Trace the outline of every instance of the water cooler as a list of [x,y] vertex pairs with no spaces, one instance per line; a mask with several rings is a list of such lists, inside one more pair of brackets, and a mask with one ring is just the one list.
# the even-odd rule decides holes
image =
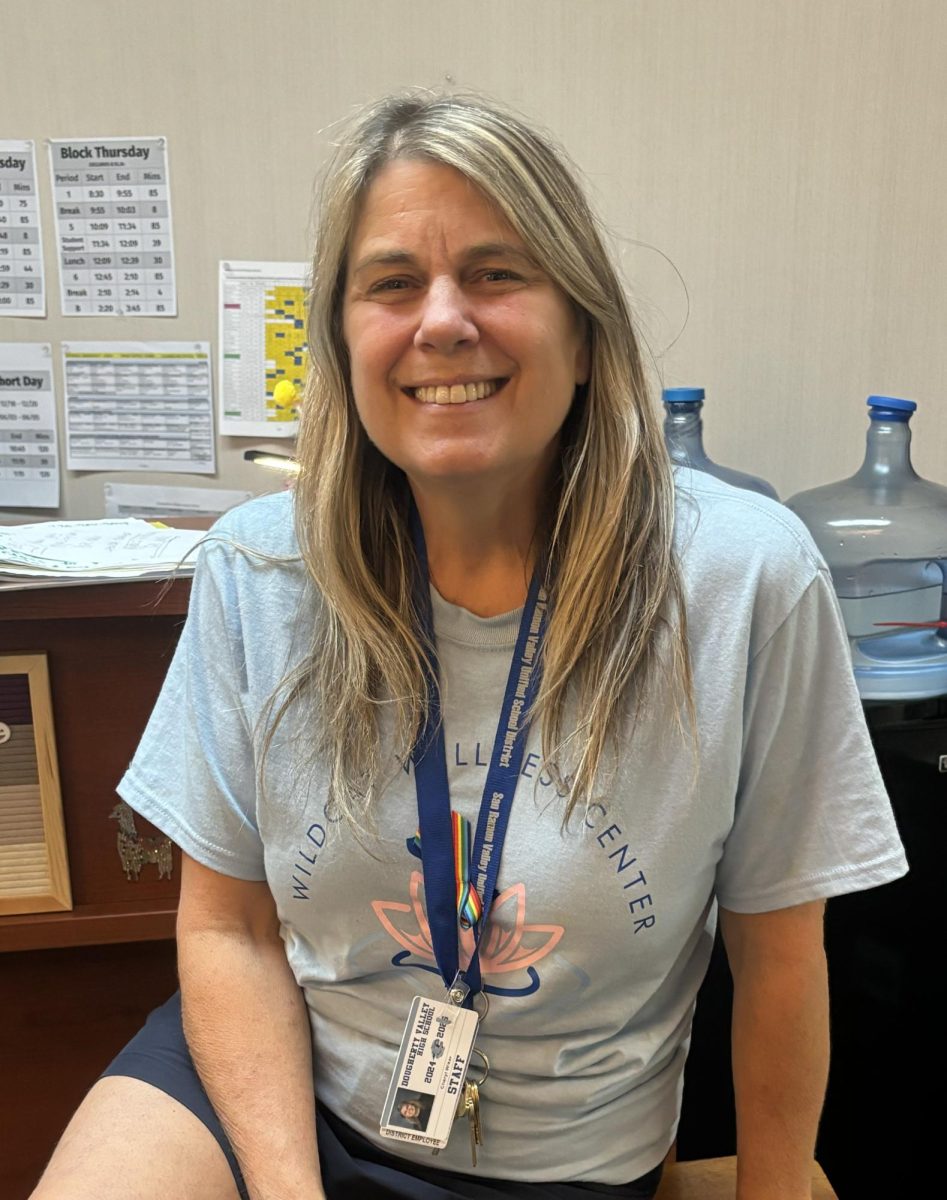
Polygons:
[[786,503],[806,523],[830,567],[851,644],[853,665],[869,728],[911,868],[907,877],[876,889],[832,899],[827,906],[826,937],[831,993],[832,1067],[817,1156],[842,1200],[927,1196],[941,1132],[939,1086],[943,1078],[945,994],[939,960],[947,898],[943,866],[947,798],[947,489],[920,478],[910,464],[911,418],[917,405],[899,398],[871,396],[865,462],[852,478],[796,495]]
[[665,443],[673,463],[713,475],[734,486],[759,493],[778,500],[776,490],[765,480],[718,464],[709,458],[703,446],[703,423],[701,413],[705,399],[704,388],[665,388],[661,394],[665,410],[664,431]]

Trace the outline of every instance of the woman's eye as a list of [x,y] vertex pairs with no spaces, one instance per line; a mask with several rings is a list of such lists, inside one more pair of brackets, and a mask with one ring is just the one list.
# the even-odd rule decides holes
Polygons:
[[498,282],[511,281],[520,278],[511,271],[507,269],[498,268],[489,270],[484,272],[482,277],[488,282]]
[[377,281],[371,285],[369,290],[374,293],[381,292],[388,292],[404,290],[411,286],[410,281],[403,278],[388,278]]

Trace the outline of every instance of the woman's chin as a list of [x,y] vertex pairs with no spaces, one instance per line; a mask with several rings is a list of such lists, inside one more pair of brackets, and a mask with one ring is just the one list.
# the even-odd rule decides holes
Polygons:
[[486,455],[467,454],[439,455],[409,464],[403,467],[410,481],[424,487],[460,487],[489,486],[502,473],[500,464]]

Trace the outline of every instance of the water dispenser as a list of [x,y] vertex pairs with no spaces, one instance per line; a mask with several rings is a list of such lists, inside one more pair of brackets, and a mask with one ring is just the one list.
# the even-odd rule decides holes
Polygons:
[[733,486],[756,492],[777,500],[778,496],[774,488],[763,479],[718,464],[709,458],[703,446],[703,424],[701,415],[706,391],[702,388],[669,388],[662,391],[662,398],[665,408],[664,432],[666,445],[671,458],[675,464],[710,474]]
[[870,395],[866,456],[860,469],[850,478],[794,495],[786,504],[805,522],[830,568],[850,642],[857,684],[863,700],[910,700],[947,694],[947,646],[944,599],[947,588],[947,488],[920,478],[910,462],[911,418],[917,406],[910,400]]

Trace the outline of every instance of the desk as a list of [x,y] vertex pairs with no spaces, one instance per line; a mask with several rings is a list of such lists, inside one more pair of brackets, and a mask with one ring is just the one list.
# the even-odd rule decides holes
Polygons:
[[[0,1053],[4,1085],[0,1092],[0,1127],[7,1150],[0,1156],[0,1194],[7,1200],[26,1200],[67,1120],[100,1070],[139,1027],[148,1011],[176,989],[174,925],[181,859],[175,848],[171,879],[159,879],[156,865],[144,864],[138,880],[127,879],[117,852],[117,823],[109,817],[118,800],[114,790],[134,751],[161,686],[186,613],[191,581],[182,578],[169,585],[152,582],[114,583],[0,592],[0,654],[28,652],[47,654],[73,903],[72,911],[0,917]],[[136,815],[137,830],[143,837],[161,834]]]

